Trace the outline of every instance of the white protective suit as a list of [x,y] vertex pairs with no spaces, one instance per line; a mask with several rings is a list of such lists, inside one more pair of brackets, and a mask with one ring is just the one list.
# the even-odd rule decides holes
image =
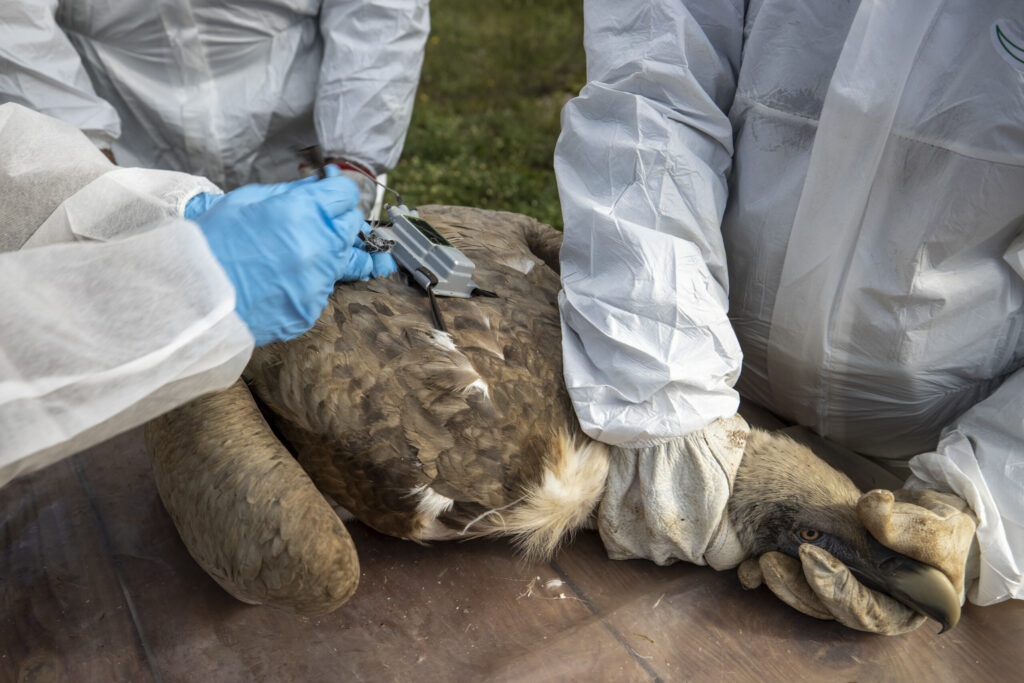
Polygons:
[[326,156],[357,160],[378,174],[397,164],[410,120],[429,27],[428,0],[266,0],[255,4],[219,0],[123,0],[5,0],[0,3],[0,100],[19,103],[77,126],[100,147],[111,147],[120,165],[175,170],[202,175],[227,190],[250,182],[271,183],[296,179],[299,159],[296,150],[319,142]]
[[979,517],[980,577],[968,597],[981,605],[1024,595],[1024,89],[1024,5],[1017,0],[940,0],[807,3],[794,0],[620,2],[589,0],[585,9],[589,84],[566,106],[555,160],[566,228],[562,255],[562,311],[566,381],[584,430],[593,437],[621,446],[652,446],[732,414],[738,402],[733,382],[745,396],[858,452],[910,463],[911,484],[952,491],[966,499]]
[[114,167],[77,128],[14,104],[0,105],[0,292],[0,459],[0,485],[144,422],[196,396],[228,386],[240,375],[254,347],[251,333],[235,312],[235,291],[197,225],[180,218],[186,202],[198,192],[217,191],[210,181],[178,172]]

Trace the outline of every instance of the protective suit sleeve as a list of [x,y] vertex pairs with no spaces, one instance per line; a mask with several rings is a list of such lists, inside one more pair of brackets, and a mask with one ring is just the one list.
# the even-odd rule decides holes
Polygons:
[[146,421],[200,394],[228,386],[238,377],[251,352],[253,338],[234,310],[234,290],[196,224],[175,217],[195,192],[217,190],[208,181],[181,173],[115,168],[76,128],[14,104],[0,106],[0,206],[0,290],[7,293],[0,301],[0,434],[0,485]]
[[352,159],[365,165],[378,175],[394,167],[400,156],[411,117],[424,54],[425,44],[430,29],[428,0],[398,0],[364,2],[357,0],[325,0],[320,14],[320,29],[324,42],[324,55],[320,72],[314,112],[318,137],[326,157]]
[[78,54],[57,22],[55,16],[57,0],[6,0],[0,4],[0,102],[15,102],[62,120],[82,130],[97,147],[108,148],[120,135],[120,119],[116,111],[109,103],[97,96]]
[[[978,520],[976,535],[978,548],[977,569],[968,564],[967,598],[976,604],[987,605],[1013,598],[1024,599],[1024,401],[1024,371],[1019,370],[1007,378],[993,394],[970,409],[944,431],[935,451],[918,455],[910,460],[911,475],[907,487],[921,487],[953,492],[968,503]],[[978,579],[971,584],[972,575]]]
[[565,380],[583,430],[593,438],[618,446],[647,447],[700,429],[737,411],[738,396],[733,387],[741,366],[741,351],[727,316],[727,272],[720,225],[727,198],[726,178],[732,158],[732,129],[726,113],[734,95],[743,35],[743,2],[693,3],[666,0],[639,3],[593,0],[585,3],[585,39],[589,84],[563,109],[561,133],[554,157],[565,227],[560,257],[563,289],[560,295]]

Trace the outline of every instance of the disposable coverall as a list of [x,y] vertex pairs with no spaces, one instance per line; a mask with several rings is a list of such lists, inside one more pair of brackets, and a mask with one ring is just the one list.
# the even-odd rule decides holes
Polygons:
[[0,434],[0,486],[21,473],[37,469],[139,424],[202,393],[226,387],[239,376],[250,355],[254,339],[235,309],[235,295],[231,284],[196,224],[180,218],[188,200],[198,192],[218,191],[208,180],[177,172],[113,167],[86,137],[74,128],[16,105],[0,106],[0,286],[6,295],[0,298]]
[[[967,595],[981,605],[1024,595],[1024,178],[1024,8],[1017,0],[810,3],[793,0],[620,2],[587,0],[585,13],[589,84],[565,108],[555,161],[565,223],[560,300],[566,382],[584,431],[605,442],[649,451],[681,435],[697,432],[736,412],[737,392],[856,451],[909,464],[911,485],[952,491],[967,501],[979,519],[980,576]],[[719,473],[714,506],[691,505],[713,530],[727,502],[729,469],[708,450],[692,449],[693,468]]]
[[270,183],[295,179],[298,161],[296,150],[319,142],[326,156],[352,159],[380,174],[397,164],[410,120],[429,26],[428,0],[267,0],[257,3],[235,3],[222,0],[180,0],[104,2],[97,0],[6,0],[0,4],[0,102],[13,101],[78,126],[100,147],[111,147],[120,165],[177,170],[204,176],[227,190],[251,182]]

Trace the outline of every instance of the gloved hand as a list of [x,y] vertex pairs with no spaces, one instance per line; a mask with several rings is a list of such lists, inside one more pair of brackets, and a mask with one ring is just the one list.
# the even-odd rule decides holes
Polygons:
[[799,547],[800,560],[778,552],[769,552],[755,559],[749,559],[740,565],[738,572],[742,586],[749,589],[758,587],[763,581],[776,596],[798,611],[816,618],[826,620],[834,619],[852,629],[888,635],[896,635],[914,630],[923,624],[927,618],[887,595],[868,588],[856,580],[845,566],[825,550],[810,544],[804,544]]
[[743,556],[743,551],[726,511],[734,477],[743,457],[749,427],[741,416],[735,415],[714,422],[671,443],[645,448],[618,449],[611,458],[598,514],[598,529],[607,554],[612,559],[646,558],[662,566],[678,560],[711,565],[717,569],[735,566]]
[[[755,588],[763,582],[782,600],[799,611],[820,619],[834,619],[851,628],[880,634],[895,635],[916,629],[925,621],[925,617],[887,595],[871,589],[860,583],[843,564],[822,548],[809,544],[799,546],[799,560],[777,552],[772,552],[744,561],[737,570],[744,588]],[[964,573],[975,530],[975,520],[966,503],[954,495],[927,490],[873,490],[863,495],[858,502],[858,516],[875,539],[892,550],[939,569],[950,581],[963,601]]]
[[[232,201],[253,203],[317,181],[316,175],[298,180],[284,183],[270,184],[251,184],[240,187],[227,194],[209,193],[199,193],[191,198],[184,209],[184,218],[194,221],[228,195],[232,196]],[[389,254],[376,252],[371,255],[371,270],[359,277],[353,277],[349,280],[383,277],[389,275],[398,269],[393,257]],[[324,168],[328,177],[352,177],[344,171],[339,171],[336,167],[328,166]],[[360,254],[353,254],[353,258],[359,263],[353,263],[351,272],[356,273],[361,268],[365,271],[365,260]],[[363,252],[365,246],[360,239],[357,245]],[[369,226],[364,226],[363,230],[369,233]],[[357,204],[360,213],[366,213],[360,208],[361,204]],[[363,188],[358,188],[361,197]]]
[[184,210],[184,219],[195,220],[230,194],[234,201],[249,203],[257,202],[303,185],[307,185],[317,181],[317,176],[313,176],[290,182],[271,184],[251,184],[240,187],[227,194],[219,193],[201,193],[196,195],[189,200]]
[[858,515],[873,537],[885,546],[942,571],[950,580],[963,602],[965,592],[965,574],[967,562],[976,529],[976,518],[965,501],[953,494],[924,489],[903,489],[895,491],[875,490],[865,493],[858,502]]
[[370,230],[354,207],[360,196],[353,182],[339,176],[337,168],[327,167],[328,177],[270,186],[249,185],[219,196],[196,212],[194,219],[200,226],[214,255],[224,268],[236,291],[236,310],[251,330],[258,345],[299,336],[312,326],[323,310],[336,281],[362,280],[388,274],[397,270],[393,258],[387,254],[367,254],[357,233]]

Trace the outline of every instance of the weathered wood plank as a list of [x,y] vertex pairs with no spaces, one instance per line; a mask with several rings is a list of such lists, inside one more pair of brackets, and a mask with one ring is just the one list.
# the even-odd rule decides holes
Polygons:
[[[362,560],[362,585],[353,600],[336,613],[315,620],[238,604],[192,563],[158,500],[137,431],[78,456],[79,477],[71,460],[11,484],[0,495],[0,680],[151,680],[150,666],[127,606],[130,599],[155,672],[165,681],[204,680],[475,680],[530,681],[587,679],[625,681],[670,680],[1014,680],[1024,665],[1024,604],[1014,603],[985,608],[967,607],[960,626],[939,638],[933,625],[908,636],[889,638],[860,634],[795,613],[765,590],[742,592],[733,574],[687,565],[660,568],[646,562],[608,561],[595,533],[584,534],[551,564],[519,565],[505,543],[447,543],[425,548],[350,525]],[[104,549],[104,530],[113,554]]]
[[1016,602],[982,608],[966,606],[960,625],[940,637],[934,621],[909,635],[886,637],[855,632],[836,623],[816,620],[792,610],[765,589],[743,591],[733,572],[718,572],[684,563],[662,568],[645,561],[609,562],[595,533],[586,535],[555,563],[572,583],[647,662],[663,680],[713,680],[748,681],[781,680],[791,681],[854,680],[887,681],[926,680],[934,681],[1017,680],[1024,661],[1024,603]]
[[123,593],[107,551],[97,516],[81,486],[73,460],[65,460],[37,473],[20,478],[0,490],[0,680],[23,681],[126,681],[153,680]]
[[134,473],[148,467],[139,439],[129,436],[111,443],[120,452],[89,457],[85,466],[86,477],[100,494],[97,501],[158,670],[165,681],[190,680],[526,680],[581,678],[647,681],[652,677],[607,628],[546,564],[522,566],[504,542],[449,543],[426,547],[384,536],[356,523],[349,526],[360,554],[362,578],[354,599],[327,617],[308,619],[241,604],[226,594],[193,563],[164,512],[152,483],[135,481],[128,490],[120,486],[126,470]]

